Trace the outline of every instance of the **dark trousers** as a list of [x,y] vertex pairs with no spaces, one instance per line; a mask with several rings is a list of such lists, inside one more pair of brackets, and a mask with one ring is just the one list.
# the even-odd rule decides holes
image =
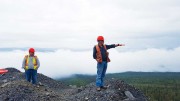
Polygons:
[[25,71],[26,80],[30,82],[32,81],[32,84],[36,84],[37,82],[37,70],[31,69],[29,69]]

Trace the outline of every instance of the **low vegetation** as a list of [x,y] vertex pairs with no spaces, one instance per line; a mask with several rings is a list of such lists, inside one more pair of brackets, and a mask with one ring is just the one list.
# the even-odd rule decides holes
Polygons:
[[[151,101],[179,101],[180,97],[180,74],[178,71],[177,73],[173,72],[162,72],[164,73],[158,72],[128,72],[124,73],[106,74],[106,79],[118,78],[119,79],[123,80],[128,83],[143,91],[145,95],[149,97]],[[61,81],[69,85],[83,86],[91,82],[95,81],[96,76],[95,75],[91,76],[87,75],[73,75],[72,77],[68,78],[58,79]]]

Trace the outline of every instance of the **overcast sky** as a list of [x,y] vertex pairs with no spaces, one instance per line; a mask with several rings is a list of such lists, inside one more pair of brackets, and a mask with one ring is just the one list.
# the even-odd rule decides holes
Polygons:
[[21,63],[24,56],[27,52],[29,47],[34,47],[37,51],[36,55],[40,58],[41,66],[39,72],[52,77],[65,76],[78,73],[87,74],[96,74],[96,62],[92,57],[92,49],[95,44],[97,44],[96,39],[98,35],[104,35],[106,44],[123,43],[127,46],[109,50],[112,62],[108,65],[108,73],[131,71],[175,71],[180,72],[180,64],[178,60],[180,60],[180,0],[102,0],[1,0],[0,5],[0,68],[11,67],[21,68]]

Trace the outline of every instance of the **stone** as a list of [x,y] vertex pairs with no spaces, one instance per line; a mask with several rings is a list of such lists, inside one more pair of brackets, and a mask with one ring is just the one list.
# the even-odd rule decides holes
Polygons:
[[136,99],[135,98],[130,91],[126,91],[124,92],[125,94],[128,98],[128,99],[132,100]]

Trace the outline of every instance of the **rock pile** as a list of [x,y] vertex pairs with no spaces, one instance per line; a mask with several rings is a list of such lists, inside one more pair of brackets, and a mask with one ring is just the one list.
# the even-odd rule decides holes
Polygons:
[[136,88],[129,85],[120,80],[114,80],[116,79],[108,80],[104,83],[109,87],[105,90],[100,91],[96,91],[96,88],[95,83],[91,83],[87,85],[84,87],[77,88],[68,86],[58,81],[52,79],[42,74],[38,74],[38,81],[39,81],[38,85],[33,85],[25,80],[24,73],[23,73],[18,70],[14,68],[7,68],[9,72],[5,74],[0,76],[0,101],[147,101],[147,99],[142,92],[137,89]]
[[73,95],[68,98],[69,100],[70,101],[70,100],[77,101],[147,101],[147,99],[142,92],[134,87],[131,86],[127,84],[120,80],[108,80],[104,83],[107,84],[108,89],[100,91],[96,91],[96,88],[95,83],[92,83],[78,90],[80,91],[78,92],[77,93]]

